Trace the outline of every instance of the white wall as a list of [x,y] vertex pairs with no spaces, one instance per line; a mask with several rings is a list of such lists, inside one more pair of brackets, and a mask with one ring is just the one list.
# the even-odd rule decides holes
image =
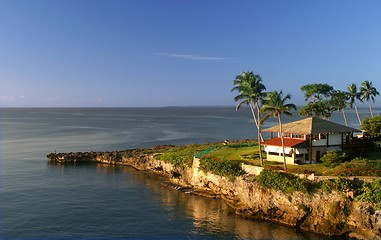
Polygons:
[[327,139],[322,139],[318,140],[312,140],[312,146],[326,146],[327,144]]
[[[329,134],[328,138],[328,142],[330,146],[333,145],[341,145],[341,135],[340,133],[338,134]],[[313,146],[326,146],[327,144],[327,139],[320,139],[318,140],[313,140],[312,143]]]
[[342,138],[341,134],[330,134],[329,137],[329,145],[340,145],[341,143]]

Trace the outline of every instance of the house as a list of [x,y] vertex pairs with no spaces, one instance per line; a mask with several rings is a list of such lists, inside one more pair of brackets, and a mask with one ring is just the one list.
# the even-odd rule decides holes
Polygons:
[[[284,141],[286,160],[287,164],[312,163],[317,162],[323,154],[329,151],[336,150],[340,151],[350,144],[354,139],[353,133],[362,131],[360,130],[342,125],[315,117],[310,117],[304,119],[288,123],[282,125],[283,131]],[[275,126],[261,131],[264,132],[277,133],[276,137],[265,140],[262,144],[266,152],[268,161],[284,162],[281,139],[279,132],[279,126]]]

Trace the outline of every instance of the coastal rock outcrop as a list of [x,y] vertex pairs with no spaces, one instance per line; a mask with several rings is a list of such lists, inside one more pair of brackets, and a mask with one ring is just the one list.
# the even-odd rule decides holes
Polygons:
[[235,209],[238,214],[248,218],[256,218],[276,222],[303,230],[329,235],[343,236],[361,239],[381,239],[381,211],[372,204],[357,201],[337,192],[328,193],[320,191],[312,194],[306,194],[299,192],[287,194],[280,191],[261,188],[255,179],[256,177],[248,174],[232,179],[205,172],[199,169],[199,159],[194,159],[192,167],[176,166],[157,159],[156,149],[134,149],[130,150],[109,152],[68,153],[52,153],[47,156],[51,161],[62,164],[99,163],[105,164],[130,166],[136,169],[148,171],[167,176],[172,183],[181,186],[181,189],[191,189],[190,193],[211,197],[219,197],[225,199],[227,203]]

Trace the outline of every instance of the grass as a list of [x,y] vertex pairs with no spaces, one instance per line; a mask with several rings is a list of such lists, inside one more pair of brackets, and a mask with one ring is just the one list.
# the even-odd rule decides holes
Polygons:
[[163,152],[162,153],[162,154],[158,156],[158,160],[159,159],[172,164],[175,166],[180,166],[182,165],[190,167],[192,165],[193,161],[193,156],[197,153],[201,151],[203,151],[215,145],[211,144],[190,144],[192,145],[181,146],[177,146],[169,149]]
[[258,146],[254,146],[252,147],[232,148],[228,147],[222,148],[216,151],[211,153],[212,156],[220,158],[226,160],[252,160],[251,155],[258,153]]
[[[259,153],[258,149],[258,145],[253,145],[255,146],[236,148],[238,147],[232,147],[226,146],[225,148],[221,148],[209,154],[213,157],[224,160],[238,161],[243,162],[251,165],[260,166]],[[322,164],[314,164],[292,165],[287,165],[289,172],[298,173],[314,173],[317,175],[331,175],[338,170],[340,166],[334,167],[336,168],[327,167]],[[266,155],[263,151],[264,166],[265,168],[282,169],[283,167],[283,163],[266,161]]]
[[[238,162],[256,166],[260,166],[259,154],[257,141],[247,140],[239,141],[233,142],[229,145],[225,146],[221,143],[194,144],[183,146],[179,146],[163,150],[159,158],[164,161],[169,162],[175,165],[182,165],[191,166],[194,155],[212,147],[217,147],[215,151],[208,153],[211,158],[218,159],[224,161],[236,161]],[[335,167],[328,167],[323,164],[311,164],[293,165],[287,164],[288,172],[293,173],[302,173],[306,174],[313,173],[316,175],[325,176],[333,176],[338,175],[350,166],[352,172],[357,171],[356,173],[361,170],[361,174],[377,170],[379,173],[381,164],[378,164],[374,170],[375,166],[368,164],[364,169],[364,163],[360,161],[354,161],[353,164],[344,163]],[[279,162],[266,161],[266,155],[263,151],[264,167],[267,169],[283,169],[283,163]],[[380,149],[378,149],[368,153],[368,158],[376,162],[381,161],[381,153]]]
[[290,172],[301,173],[309,173],[307,172],[315,173],[315,175],[326,175],[328,176],[333,174],[331,173],[335,170],[334,169],[341,167],[340,166],[334,167],[336,168],[331,168],[318,163],[319,164],[312,164],[294,165],[287,165],[288,168]]

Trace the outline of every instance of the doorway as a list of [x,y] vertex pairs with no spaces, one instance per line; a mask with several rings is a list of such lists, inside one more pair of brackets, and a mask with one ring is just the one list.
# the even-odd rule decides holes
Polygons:
[[321,156],[321,152],[320,151],[316,151],[316,161],[320,161]]

